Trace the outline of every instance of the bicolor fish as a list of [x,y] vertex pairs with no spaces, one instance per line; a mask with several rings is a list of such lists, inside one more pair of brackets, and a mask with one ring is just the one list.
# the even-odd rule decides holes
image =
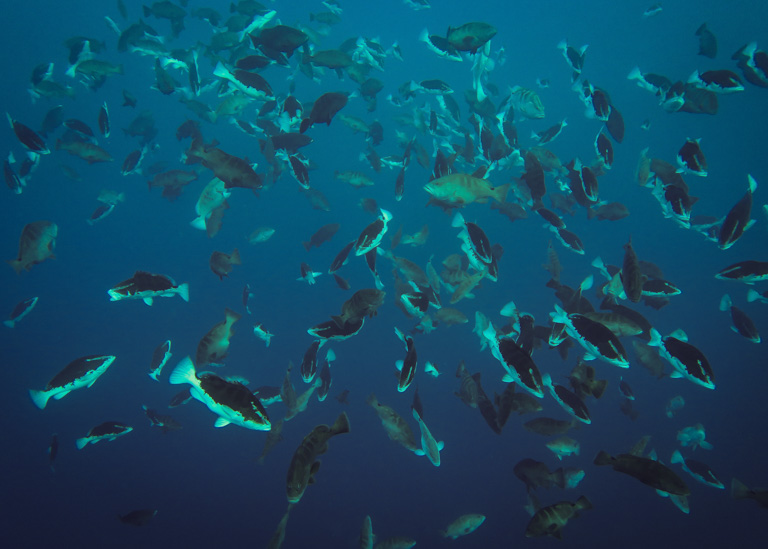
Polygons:
[[167,340],[154,349],[152,359],[151,359],[149,376],[156,381],[159,381],[158,377],[172,355],[171,352],[171,341]]
[[219,416],[213,426],[222,427],[233,424],[249,429],[260,431],[267,431],[271,429],[271,424],[265,408],[257,397],[246,387],[240,383],[228,381],[210,372],[204,372],[199,375],[195,372],[195,367],[190,357],[185,357],[176,367],[171,374],[169,380],[170,384],[189,384],[192,397],[206,405],[210,411]]
[[114,361],[116,357],[111,355],[97,356],[93,355],[79,358],[70,363],[48,382],[44,390],[40,391],[34,390],[29,391],[30,396],[37,407],[41,409],[45,408],[48,400],[52,397],[57,400],[61,399],[73,390],[92,386],[95,382],[109,367]]

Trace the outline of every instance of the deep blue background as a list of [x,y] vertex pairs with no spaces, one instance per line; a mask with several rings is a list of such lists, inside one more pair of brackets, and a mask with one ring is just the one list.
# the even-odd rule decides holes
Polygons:
[[[175,128],[192,114],[174,98],[153,91],[152,60],[116,50],[116,37],[103,21],[104,14],[126,27],[114,5],[77,0],[66,2],[31,2],[7,8],[1,21],[3,108],[18,120],[36,128],[55,100],[31,102],[26,90],[34,65],[55,61],[55,78],[76,87],[76,100],[62,100],[66,115],[95,125],[99,105],[108,101],[114,134],[101,144],[114,155],[114,163],[91,166],[60,151],[46,156],[21,197],[4,191],[0,200],[0,257],[14,258],[23,225],[44,218],[59,224],[56,258],[19,275],[0,269],[0,310],[10,311],[19,300],[38,295],[38,307],[13,330],[0,330],[3,374],[0,422],[5,447],[0,456],[3,537],[20,547],[167,547],[210,544],[265,546],[286,508],[284,478],[292,452],[312,427],[348,411],[353,433],[333,439],[316,480],[291,513],[284,547],[355,547],[364,515],[370,514],[377,537],[411,536],[421,547],[539,545],[554,543],[524,538],[526,493],[511,467],[526,456],[559,466],[542,437],[525,432],[514,416],[499,437],[455,397],[454,366],[463,358],[471,371],[482,371],[486,392],[502,391],[501,368],[464,324],[415,337],[421,366],[416,378],[430,431],[446,444],[439,469],[390,442],[364,398],[373,391],[408,420],[412,392],[397,394],[392,365],[404,352],[392,329],[413,325],[393,304],[394,290],[388,264],[379,259],[388,301],[355,338],[335,345],[332,396],[350,388],[350,405],[312,400],[307,411],[285,425],[283,440],[260,467],[256,462],[266,435],[238,428],[213,429],[214,416],[197,401],[171,412],[185,427],[165,437],[142,416],[141,404],[162,410],[178,388],[167,385],[168,372],[231,307],[241,311],[241,290],[249,282],[256,293],[253,316],[237,322],[225,373],[246,376],[253,385],[280,385],[288,360],[298,364],[310,339],[305,330],[336,312],[347,297],[326,273],[314,287],[296,281],[302,260],[324,272],[337,251],[371,220],[356,204],[369,195],[395,215],[390,228],[412,233],[428,222],[431,231],[427,246],[396,251],[423,266],[433,253],[437,263],[460,248],[449,218],[435,208],[425,208],[428,172],[413,162],[407,173],[405,199],[393,201],[394,171],[375,173],[376,187],[359,191],[333,179],[333,170],[371,171],[358,157],[366,143],[339,122],[309,130],[315,141],[304,153],[317,165],[310,180],[331,202],[332,212],[313,211],[288,174],[257,197],[244,189],[233,192],[222,230],[213,240],[189,227],[197,197],[211,174],[205,170],[175,203],[147,191],[145,177],[119,175],[120,163],[137,143],[120,132],[142,109],[152,110],[160,130],[154,157],[176,167],[183,148],[174,138]],[[764,510],[684,477],[692,489],[688,517],[634,479],[591,465],[598,449],[620,454],[646,433],[664,461],[673,453],[678,429],[702,422],[715,449],[695,452],[728,484],[734,476],[751,486],[768,484],[765,467],[766,363],[764,349],[734,334],[717,304],[725,291],[768,334],[765,304],[745,302],[746,286],[714,279],[717,270],[742,259],[766,259],[765,188],[768,184],[764,150],[767,91],[749,85],[744,93],[721,97],[717,116],[666,114],[652,96],[625,78],[632,66],[684,80],[696,69],[736,68],[729,55],[749,40],[768,48],[765,26],[768,7],[757,2],[668,1],[660,15],[643,20],[646,1],[537,2],[533,3],[434,1],[432,9],[416,12],[398,2],[346,2],[342,20],[319,46],[332,49],[351,36],[378,37],[385,48],[397,40],[405,60],[387,59],[377,111],[368,115],[361,99],[352,99],[343,113],[381,121],[386,133],[379,154],[400,154],[395,138],[397,110],[383,99],[405,81],[440,77],[454,87],[466,121],[462,91],[471,85],[471,62],[453,63],[438,58],[416,39],[424,26],[433,34],[474,19],[497,26],[493,49],[504,46],[508,61],[489,76],[505,95],[508,85],[535,88],[536,77],[549,78],[551,87],[537,90],[546,108],[546,119],[518,123],[521,140],[567,116],[569,126],[550,148],[563,159],[591,159],[599,122],[585,118],[557,43],[589,44],[584,74],[594,84],[609,91],[628,127],[612,170],[600,180],[601,197],[626,203],[632,215],[616,223],[588,221],[582,210],[566,222],[585,241],[585,257],[558,248],[565,283],[575,286],[590,272],[595,255],[619,265],[629,236],[640,258],[656,263],[684,292],[663,310],[639,309],[663,334],[682,327],[713,364],[718,386],[714,393],[683,380],[653,379],[636,362],[626,373],[598,362],[599,375],[611,380],[605,398],[589,402],[594,424],[573,432],[583,451],[562,465],[585,468],[586,477],[575,491],[539,491],[544,505],[586,494],[595,508],[566,526],[563,547],[738,546],[763,535]],[[758,181],[754,214],[759,222],[728,252],[663,218],[653,197],[633,180],[640,149],[672,162],[686,137],[701,138],[711,171],[706,179],[687,176],[698,214],[721,216],[744,194],[748,172]],[[478,309],[500,324],[499,310],[510,298],[544,324],[555,301],[542,268],[550,236],[536,216],[514,223],[476,203],[463,212],[505,248],[498,283],[487,282],[457,307],[472,319]],[[78,391],[40,411],[32,405],[27,390],[41,387],[68,362],[86,354],[115,354],[115,365],[89,390]],[[108,41],[104,58],[124,64],[126,75],[113,77],[96,93],[67,78],[64,40],[78,34]],[[159,299],[151,309],[139,302],[110,303],[105,291],[140,268],[190,282],[190,301]],[[223,121],[202,127],[206,138],[218,138],[223,149],[264,164],[255,140]],[[136,429],[125,438],[76,451],[73,440],[105,420],[123,421]],[[328,71],[319,85],[297,74],[295,94],[305,105],[325,91],[355,90],[355,84]],[[475,534],[454,543],[437,533],[460,514],[484,513],[488,520]],[[102,188],[125,191],[127,200],[93,228],[85,223]],[[229,252],[238,246],[244,263],[222,282],[208,270],[211,251]],[[153,348],[172,338],[174,358],[158,384],[145,376]],[[553,350],[536,351],[536,364],[556,380],[575,365],[576,348],[564,363]],[[306,23],[320,2],[273,3],[284,24]],[[714,61],[697,55],[696,29],[705,21],[717,36],[721,52]],[[142,530],[122,526],[114,516],[145,506],[159,509],[156,519]],[[210,26],[188,16],[185,29],[171,47],[189,47],[210,37]],[[640,417],[634,423],[620,413],[619,374],[632,384]],[[322,223],[342,223],[332,242],[306,253],[301,245]],[[373,286],[363,261],[352,257],[342,273],[356,289]],[[277,66],[263,73],[277,93],[287,93],[289,70]],[[246,237],[259,225],[278,229],[269,242],[251,247]],[[62,443],[54,474],[48,470],[46,448],[53,432]],[[687,406],[672,420],[664,415],[665,402],[679,393]],[[269,349],[249,331],[257,321],[276,334]],[[10,129],[0,133],[1,151],[23,152]],[[136,111],[121,107],[123,87],[140,99]],[[426,359],[436,363],[445,374],[434,380],[420,369]],[[226,14],[229,2],[191,2],[188,11],[206,4]],[[544,413],[565,419],[565,414],[547,396]],[[520,172],[495,172],[490,179],[500,185]],[[61,164],[79,171],[81,182],[64,177]],[[127,2],[131,22],[140,15],[139,2]],[[200,73],[209,78],[213,67],[201,56]],[[169,33],[167,21],[148,20],[160,32]],[[268,409],[275,420],[284,413],[281,403]],[[648,133],[638,127],[647,117],[653,123]],[[432,153],[430,136],[416,137]],[[297,392],[305,389],[295,374]]]

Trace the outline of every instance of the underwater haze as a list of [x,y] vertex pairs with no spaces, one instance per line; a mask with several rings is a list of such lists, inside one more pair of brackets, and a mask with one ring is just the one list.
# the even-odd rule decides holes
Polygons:
[[[0,269],[0,310],[14,327],[0,327],[3,374],[0,529],[7,547],[413,547],[738,547],[765,538],[768,359],[757,332],[768,333],[768,178],[764,153],[768,104],[768,2],[708,0],[538,2],[402,0],[114,2],[40,0],[7,6],[1,21],[3,107],[12,123],[0,134],[6,184],[0,202],[1,252],[11,265]],[[83,388],[62,387],[61,371],[78,358],[94,355],[116,357],[101,377],[67,371]],[[130,433],[78,447],[76,442],[105,421],[131,427]],[[243,397],[250,414],[263,408],[273,429],[285,417],[280,439],[242,415]],[[671,457],[675,451],[722,483],[719,488],[696,479]],[[523,425],[539,417],[570,423],[559,434],[539,434]],[[469,513],[485,516],[456,539],[442,535],[450,523]],[[172,354],[155,381],[148,376],[155,349],[169,339]],[[572,374],[575,367],[607,382],[604,393],[585,391]],[[525,484],[516,466],[526,459],[541,462],[549,472]],[[308,384],[301,375],[305,353],[318,338],[317,373]],[[285,484],[304,467],[306,490],[289,506]],[[138,270],[162,276],[165,289],[141,283],[119,290]],[[328,268],[346,243],[355,243],[336,280]],[[753,278],[728,279],[727,268],[746,261]],[[199,376],[182,380],[176,368],[189,355]],[[60,391],[38,409],[29,391]],[[350,433],[324,431],[346,413]],[[171,398],[191,386],[194,398],[171,408]],[[334,340],[311,334],[321,322],[338,334]],[[615,336],[605,326],[609,321],[638,329]],[[328,356],[332,385],[318,385]],[[587,407],[591,422],[578,419],[573,402]],[[627,357],[626,370],[609,361],[611,352]],[[275,234],[257,242],[252,233],[266,226]],[[617,459],[607,466],[594,464],[602,451]],[[17,305],[35,296],[38,301],[23,315]],[[616,314],[582,322],[585,314],[609,311]],[[369,516],[375,541],[360,534]],[[552,317],[569,327],[559,340]],[[666,296],[649,288],[666,280]],[[48,220],[42,235],[28,227]],[[187,283],[189,300],[174,294]],[[219,326],[230,313],[231,333]]]

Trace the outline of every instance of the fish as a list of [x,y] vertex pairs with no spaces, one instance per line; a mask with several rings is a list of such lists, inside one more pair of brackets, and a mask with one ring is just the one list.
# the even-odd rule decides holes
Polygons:
[[320,340],[315,340],[310,345],[305,352],[301,363],[300,370],[302,378],[305,383],[311,383],[313,380],[317,372],[317,352],[320,346]]
[[675,416],[685,405],[685,401],[682,396],[679,395],[674,397],[670,398],[665,407],[665,412],[667,417],[671,418]]
[[538,537],[550,535],[558,539],[562,539],[562,529],[568,522],[572,518],[578,517],[580,511],[592,509],[592,503],[584,496],[580,496],[576,502],[562,501],[540,509],[534,513],[527,525],[525,533],[526,537]]
[[677,439],[683,447],[689,447],[693,450],[699,447],[710,451],[713,447],[712,444],[705,440],[706,436],[705,430],[702,424],[699,423],[693,426],[689,426],[682,429],[677,433]]
[[448,204],[452,207],[460,208],[474,202],[485,202],[490,198],[499,203],[504,203],[511,184],[506,184],[494,187],[487,181],[465,173],[452,173],[433,180],[424,186],[424,190],[435,199]]
[[688,79],[688,84],[692,84],[702,89],[717,93],[724,94],[738,92],[744,90],[741,80],[734,72],[727,70],[719,70],[707,71],[700,73],[697,69]]
[[[563,119],[562,121],[544,130],[537,132],[532,130],[530,138],[537,140],[540,146],[554,141],[562,132],[564,128],[568,125],[566,119]],[[602,133],[598,135],[598,138]]]
[[155,517],[158,511],[154,509],[140,509],[131,511],[123,515],[117,515],[121,523],[137,527],[146,525]]
[[294,453],[288,468],[286,483],[286,492],[289,503],[294,504],[300,501],[308,485],[314,481],[314,476],[318,470],[321,463],[316,459],[327,451],[329,440],[336,435],[350,432],[350,425],[346,413],[342,412],[331,427],[324,425],[318,425],[305,437]]
[[81,141],[76,139],[68,140],[56,139],[55,146],[55,150],[63,150],[86,161],[89,165],[102,162],[111,162],[113,159],[109,152],[96,144],[85,141]]
[[360,534],[359,543],[360,549],[373,549],[374,543],[374,536],[372,526],[372,522],[370,516],[366,515],[364,519]]
[[377,399],[375,394],[371,393],[366,400],[367,404],[371,406],[377,414],[386,433],[391,440],[398,443],[408,450],[414,452],[419,448],[412,430],[406,421],[390,407],[380,403]]
[[458,538],[469,534],[475,531],[485,521],[486,517],[481,514],[474,513],[463,515],[451,522],[445,529],[440,531],[440,534],[444,537],[450,538],[454,540]]
[[314,272],[310,266],[307,263],[303,262],[300,265],[300,272],[301,276],[296,279],[300,281],[304,280],[310,285],[315,284],[315,277],[320,276],[323,272]]
[[762,281],[768,280],[768,261],[746,260],[730,265],[718,272],[715,276],[717,279],[739,281],[750,285]]
[[573,71],[572,81],[575,82],[582,72],[585,59],[585,55],[588,45],[584,45],[578,49],[572,46],[570,46],[566,40],[561,40],[556,47],[561,51],[563,56]]
[[398,384],[397,388],[398,392],[405,392],[412,382],[416,371],[417,363],[417,354],[414,342],[412,337],[403,333],[395,326],[395,332],[397,336],[404,344],[406,348],[406,355],[404,359],[396,361],[396,368],[398,372]]
[[28,150],[32,153],[44,155],[50,153],[50,149],[46,146],[44,141],[34,130],[12,118],[10,114],[6,113],[9,123],[15,134],[19,142]]
[[329,241],[336,233],[340,227],[340,223],[332,223],[324,225],[313,234],[308,241],[303,242],[304,249],[308,251],[313,247],[319,247],[325,242]]
[[706,23],[704,23],[695,30],[695,36],[699,37],[699,50],[698,54],[709,58],[714,59],[717,55],[717,40],[715,36],[707,27]]
[[524,423],[523,426],[528,431],[545,436],[552,436],[566,433],[577,424],[576,420],[565,421],[546,417],[539,417]]
[[329,349],[326,354],[325,360],[319,372],[318,379],[317,393],[318,401],[322,402],[326,399],[332,384],[332,379],[330,367],[333,361],[336,358],[333,350]]
[[189,302],[189,293],[188,282],[178,285],[168,276],[137,270],[132,277],[117,284],[107,291],[111,301],[138,299],[143,300],[145,304],[151,306],[155,297],[172,297],[178,294],[184,301]]
[[380,215],[376,220],[371,223],[361,232],[354,245],[355,255],[358,256],[366,254],[377,247],[388,230],[388,222],[392,219],[392,215],[388,210],[380,209]]
[[456,51],[465,51],[474,54],[496,35],[497,30],[493,25],[483,22],[471,22],[455,27],[449,26],[446,36],[448,42]]
[[38,302],[38,297],[33,297],[22,301],[17,304],[9,315],[9,319],[4,321],[4,325],[10,328],[14,328],[16,324],[29,314]]
[[[257,463],[262,464],[265,462],[266,457],[279,442],[283,440],[282,432],[285,420],[281,419],[276,422],[272,423],[270,429],[267,434],[263,449],[261,453],[257,459]],[[265,400],[262,400],[262,404],[264,404]]]
[[693,140],[689,138],[683,146],[679,150],[677,156],[677,162],[680,167],[677,171],[679,173],[689,173],[703,177],[707,177],[707,162],[699,143],[702,140],[698,139]]
[[615,471],[626,474],[655,489],[679,496],[686,496],[690,494],[690,490],[683,480],[669,468],[657,461],[637,455],[629,454],[620,454],[615,457],[601,450],[594,459],[594,464],[598,466],[611,465]]
[[651,335],[650,346],[659,348],[659,354],[672,365],[673,371],[670,377],[684,377],[694,383],[709,389],[715,389],[714,376],[710,363],[700,350],[687,342],[687,336],[677,331],[670,336],[662,337],[657,330],[651,328]]
[[733,246],[738,239],[742,236],[745,231],[753,225],[755,221],[750,219],[752,204],[752,196],[757,187],[755,180],[751,175],[748,175],[748,188],[745,194],[731,209],[723,220],[718,233],[718,245],[720,249],[725,250]]
[[150,420],[151,426],[159,427],[164,435],[171,431],[181,430],[182,425],[172,417],[168,415],[161,415],[156,410],[150,409],[146,406],[142,406],[146,417]]
[[452,227],[461,227],[462,229],[458,237],[462,242],[462,249],[468,257],[471,266],[480,271],[486,271],[492,260],[492,254],[490,241],[485,233],[477,224],[465,221],[461,213],[457,212],[452,221]]
[[173,408],[185,404],[191,400],[192,396],[189,387],[182,389],[178,394],[174,395],[169,403],[169,408]]
[[424,42],[428,49],[445,59],[453,61],[461,62],[462,60],[461,54],[451,44],[446,37],[430,34],[427,28],[424,28],[419,35],[419,41]]
[[695,479],[703,484],[711,486],[715,488],[721,489],[725,488],[724,484],[720,481],[710,467],[702,462],[690,459],[684,459],[680,452],[676,449],[671,456],[671,464],[680,464],[684,471],[685,471]]
[[[541,119],[545,117],[545,108],[538,94],[533,90],[519,86],[510,87],[510,104],[513,109],[519,112],[525,117],[531,119]],[[541,145],[554,139],[560,133],[553,134],[555,126],[553,127],[542,132],[542,136],[549,139],[542,141],[541,138],[537,139]],[[559,129],[562,130],[566,125],[561,123]],[[540,137],[537,132],[536,137]]]
[[492,354],[500,363],[507,373],[502,380],[506,382],[515,382],[534,396],[538,398],[543,398],[543,380],[540,372],[530,355],[523,350],[511,337],[499,337],[493,325],[489,324],[482,334],[489,343]]
[[90,355],[73,360],[49,381],[43,390],[30,390],[29,394],[35,405],[40,409],[44,409],[50,397],[59,400],[74,390],[86,387],[91,387],[99,377],[103,375],[117,357],[110,355]]
[[269,227],[259,227],[251,233],[248,237],[249,243],[253,244],[265,242],[271,238],[275,233],[276,229]]
[[167,340],[156,347],[153,352],[150,364],[150,369],[149,376],[156,381],[159,381],[158,377],[172,355],[171,350],[171,340]]
[[115,203],[102,203],[93,211],[90,217],[86,220],[89,225],[92,225],[102,220],[109,215],[113,211],[115,207]]
[[76,446],[81,451],[87,444],[95,444],[103,440],[111,441],[132,431],[133,428],[118,422],[111,421],[107,421],[92,428],[88,433],[86,437],[76,439]]
[[547,387],[551,395],[562,408],[578,420],[586,424],[591,424],[591,419],[590,414],[588,409],[580,397],[561,385],[557,385],[553,384],[550,374],[544,374],[542,381],[543,385]]
[[53,250],[55,246],[58,233],[58,225],[49,221],[42,220],[30,223],[24,226],[21,235],[19,243],[19,250],[17,258],[12,260],[7,261],[18,275],[23,270],[31,270],[32,266],[40,263],[49,258],[54,259],[55,257]]
[[575,440],[566,436],[561,436],[546,443],[547,448],[551,450],[558,458],[560,461],[564,457],[575,455],[579,455],[580,449],[579,443]]
[[262,324],[256,324],[253,328],[253,333],[260,339],[265,342],[265,346],[268,347],[274,334],[271,333],[264,328]]
[[251,98],[258,100],[270,100],[274,99],[274,93],[270,85],[265,78],[257,73],[237,68],[233,71],[224,66],[220,61],[215,66],[213,74],[217,77],[229,81],[235,88]]
[[600,358],[605,361],[621,368],[629,368],[629,363],[626,352],[622,344],[609,328],[598,322],[592,320],[581,314],[576,313],[568,314],[559,306],[555,305],[556,312],[549,314],[553,322],[564,324],[566,328],[566,332],[573,338],[586,350],[585,359],[590,360],[596,358]]
[[185,357],[176,365],[169,378],[169,382],[174,385],[183,384],[189,384],[192,397],[206,405],[210,411],[219,416],[213,425],[218,428],[224,427],[230,424],[238,425],[247,429],[262,431],[270,431],[271,423],[266,410],[258,398],[246,387],[241,383],[226,380],[210,372],[204,372],[198,375],[190,357]]
[[205,230],[214,214],[215,210],[226,203],[226,199],[230,197],[232,191],[226,188],[226,184],[221,180],[217,178],[213,178],[206,186],[201,193],[195,206],[196,218],[189,223],[198,230]]
[[229,348],[231,338],[233,334],[232,325],[241,318],[240,314],[226,307],[225,312],[225,320],[218,323],[208,331],[198,343],[195,359],[195,365],[200,367],[210,364],[220,366],[220,361],[226,356]]
[[321,95],[314,103],[308,117],[302,120],[299,131],[303,134],[315,123],[325,123],[329,126],[335,114],[337,113],[347,104],[348,98],[347,94],[342,92],[328,92]]
[[631,388],[627,382],[620,378],[620,382],[619,387],[620,391],[624,397],[628,400],[635,400],[635,397]]
[[720,311],[730,311],[732,323],[731,329],[738,334],[755,343],[761,343],[761,338],[757,329],[754,323],[746,313],[733,305],[730,296],[725,293],[720,302]]
[[734,477],[731,484],[731,495],[733,499],[754,499],[758,504],[760,506],[764,508],[768,508],[768,490],[750,488]]
[[242,265],[241,257],[238,249],[236,247],[230,255],[219,251],[214,251],[209,258],[209,265],[212,272],[218,276],[222,280],[231,273],[235,265]]
[[545,463],[528,458],[524,458],[513,466],[513,472],[517,478],[524,482],[529,493],[539,487],[548,489],[554,486],[564,489],[567,485],[566,471],[561,467],[551,473]]
[[430,462],[435,466],[439,466],[441,461],[440,454],[444,447],[444,442],[435,440],[431,433],[416,409],[414,408],[412,412],[414,418],[418,422],[421,433],[421,449],[417,449],[414,453],[419,456],[426,455]]

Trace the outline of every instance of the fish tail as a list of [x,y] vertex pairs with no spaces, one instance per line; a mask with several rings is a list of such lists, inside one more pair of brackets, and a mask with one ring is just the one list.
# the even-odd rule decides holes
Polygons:
[[609,465],[613,462],[614,458],[606,452],[601,450],[594,459],[593,463],[598,466]]
[[500,203],[504,203],[511,186],[508,182],[507,184],[501,185],[495,188],[492,192],[492,196],[496,201]]
[[751,490],[745,485],[741,482],[733,477],[731,485],[731,494],[734,499],[743,499],[751,497]]
[[186,384],[197,385],[197,379],[194,365],[190,357],[187,356],[179,363],[169,376],[169,384]]
[[342,412],[338,417],[332,426],[331,429],[334,435],[339,434],[346,433],[350,432],[350,426],[348,418],[346,412]]
[[35,405],[40,409],[44,409],[46,405],[48,400],[52,396],[48,391],[44,391],[30,390],[29,393]]

